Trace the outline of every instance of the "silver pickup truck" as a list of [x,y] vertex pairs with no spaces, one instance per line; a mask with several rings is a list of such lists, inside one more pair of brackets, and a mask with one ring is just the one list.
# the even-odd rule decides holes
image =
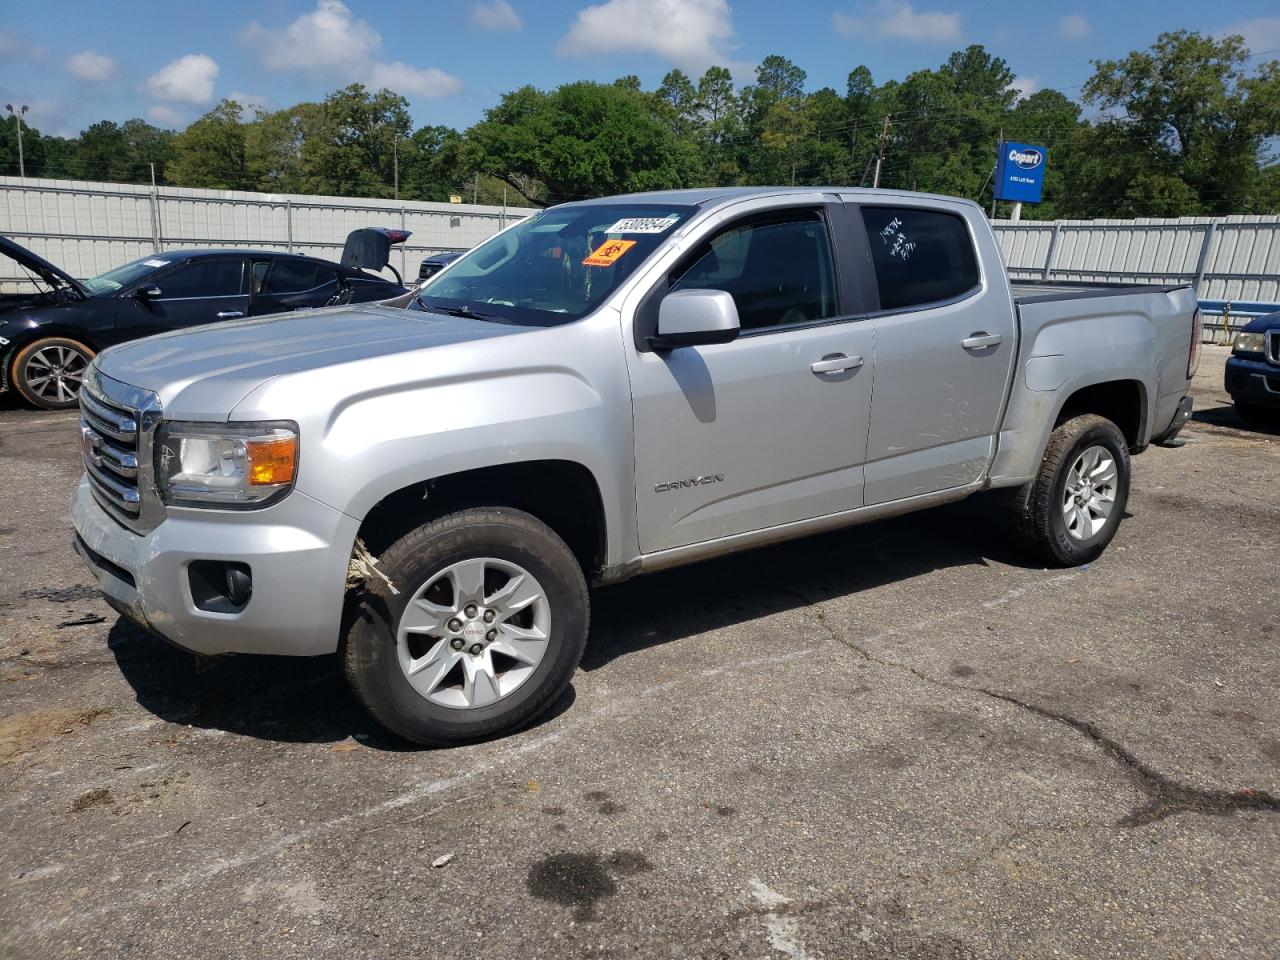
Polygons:
[[348,306],[201,327],[113,347],[97,357],[83,381],[81,438],[87,472],[74,497],[75,545],[118,612],[198,654],[339,654],[357,698],[392,732],[426,744],[450,744],[515,728],[538,716],[566,687],[588,640],[589,586],[1000,489],[1015,526],[1047,562],[1070,566],[1094,559],[1113,537],[1126,507],[1132,454],[1173,439],[1191,413],[1188,391],[1200,337],[1196,299],[1188,287],[1046,287],[1010,284],[993,233],[975,203],[940,196],[846,189],[711,188],[608,198],[548,208],[490,239],[436,275],[419,293],[385,305]]

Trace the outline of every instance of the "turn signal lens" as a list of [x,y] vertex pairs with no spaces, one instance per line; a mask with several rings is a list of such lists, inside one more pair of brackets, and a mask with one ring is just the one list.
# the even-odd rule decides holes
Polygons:
[[249,483],[256,486],[289,484],[293,482],[297,460],[298,440],[296,435],[265,440],[248,440],[245,444],[249,468]]

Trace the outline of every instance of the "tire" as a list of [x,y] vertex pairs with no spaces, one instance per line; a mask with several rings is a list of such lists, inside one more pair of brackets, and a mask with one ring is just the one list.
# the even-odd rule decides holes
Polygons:
[[59,337],[46,337],[34,341],[19,349],[13,361],[12,374],[13,386],[26,402],[40,409],[53,410],[69,409],[77,406],[81,379],[96,353],[83,344],[71,339]]
[[[1100,416],[1089,414],[1067,420],[1052,431],[1037,477],[1016,492],[1010,501],[1016,532],[1043,559],[1054,566],[1075,566],[1095,560],[1114,537],[1126,507],[1130,481],[1130,461],[1126,439],[1114,423]],[[1084,470],[1099,480],[1082,487],[1077,473],[1098,450],[1097,468]],[[1096,490],[1096,495],[1069,505],[1070,487],[1081,494]],[[1114,479],[1108,483],[1101,482],[1107,457],[1114,468]]]
[[[589,595],[582,569],[564,541],[540,520],[513,508],[473,508],[446,515],[411,531],[381,553],[378,567],[400,591],[397,596],[371,578],[343,638],[341,659],[355,697],[380,724],[404,739],[430,746],[449,746],[518,730],[547,710],[566,688],[584,652],[589,620]],[[482,586],[477,590],[466,585],[475,583],[477,568]]]

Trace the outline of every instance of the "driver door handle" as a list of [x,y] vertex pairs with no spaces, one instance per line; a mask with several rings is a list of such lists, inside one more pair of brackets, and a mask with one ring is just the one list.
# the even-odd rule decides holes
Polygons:
[[962,346],[967,350],[976,350],[985,348],[995,346],[1001,343],[1003,339],[1001,335],[988,334],[984,332],[980,331],[962,340]]
[[222,311],[217,313],[216,315],[218,319],[241,318],[245,316],[244,311],[234,310]]
[[860,367],[863,363],[863,358],[859,356],[850,357],[843,354],[835,354],[811,363],[811,371],[816,375],[821,375],[841,372]]

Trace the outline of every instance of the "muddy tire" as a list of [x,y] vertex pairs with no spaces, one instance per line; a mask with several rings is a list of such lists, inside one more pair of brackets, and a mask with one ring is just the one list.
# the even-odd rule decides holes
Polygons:
[[77,406],[81,381],[95,354],[90,348],[74,340],[60,337],[45,337],[34,341],[19,349],[14,358],[11,373],[13,386],[26,402],[41,409],[52,410],[70,409]]
[[565,690],[582,656],[589,623],[589,595],[583,572],[572,552],[556,533],[531,515],[509,508],[475,508],[449,514],[413,530],[380,553],[379,566],[399,591],[395,596],[382,584],[371,580],[342,641],[342,658],[348,680],[358,700],[379,723],[402,738],[429,746],[448,746],[519,730],[548,709]]
[[1015,491],[1008,503],[1017,535],[1043,560],[1055,566],[1075,566],[1097,559],[1115,535],[1126,507],[1130,481],[1130,460],[1126,440],[1114,422],[1090,413],[1072,418],[1059,425],[1051,435],[1036,479]]

